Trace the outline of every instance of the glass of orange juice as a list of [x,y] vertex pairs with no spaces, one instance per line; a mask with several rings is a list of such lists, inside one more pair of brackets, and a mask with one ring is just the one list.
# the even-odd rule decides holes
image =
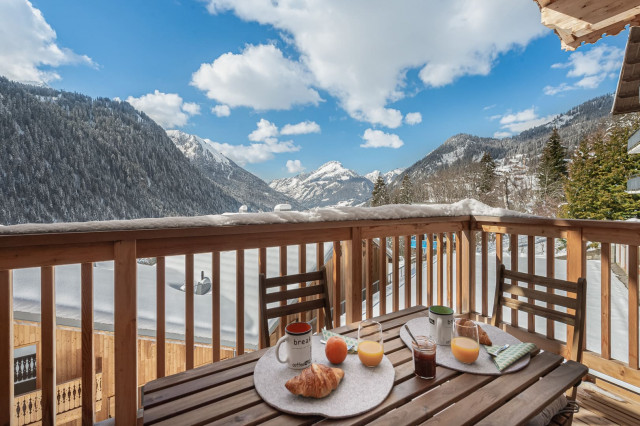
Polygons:
[[477,324],[470,322],[463,324],[460,320],[456,320],[453,325],[453,328],[451,344],[451,350],[454,356],[458,361],[469,364],[473,363],[478,358],[479,352],[479,336]]
[[383,349],[383,341],[381,324],[372,320],[365,320],[360,323],[358,333],[358,355],[361,362],[368,367],[376,367],[382,360],[384,352]]

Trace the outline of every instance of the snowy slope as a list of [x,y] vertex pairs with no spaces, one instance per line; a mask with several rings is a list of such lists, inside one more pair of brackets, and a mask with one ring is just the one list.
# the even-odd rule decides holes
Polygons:
[[373,187],[373,183],[365,177],[361,176],[354,171],[346,168],[338,161],[331,161],[322,165],[316,170],[309,173],[304,173],[293,177],[274,180],[269,184],[272,188],[289,196],[296,200],[306,208],[336,206],[355,206],[360,205],[370,198]]
[[375,184],[379,176],[382,176],[383,180],[385,184],[389,184],[395,177],[401,174],[405,170],[401,168],[398,168],[387,172],[383,174],[380,170],[375,170],[363,176],[368,179]]
[[295,210],[301,208],[295,200],[273,189],[259,178],[241,167],[215,149],[213,144],[210,140],[176,130],[168,130],[166,133],[182,153],[211,180],[218,185],[226,192],[241,203],[247,205],[251,211],[272,211],[275,205],[282,203],[290,203]]

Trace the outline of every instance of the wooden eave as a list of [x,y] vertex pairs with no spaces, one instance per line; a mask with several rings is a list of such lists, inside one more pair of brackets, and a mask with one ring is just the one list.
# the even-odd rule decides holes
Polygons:
[[625,52],[624,60],[622,66],[612,109],[612,114],[624,114],[640,111],[640,100],[639,96],[640,82],[640,27],[630,27],[629,36]]
[[583,43],[594,43],[605,35],[615,35],[621,32],[628,25],[640,25],[640,0],[534,0],[540,8],[542,24],[555,31],[561,41],[562,49],[567,50],[574,50]]

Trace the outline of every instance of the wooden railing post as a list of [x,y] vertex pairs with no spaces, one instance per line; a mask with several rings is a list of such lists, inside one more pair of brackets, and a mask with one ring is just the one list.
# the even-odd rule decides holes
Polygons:
[[362,246],[361,229],[355,226],[352,230],[351,240],[347,241],[347,249],[345,255],[345,264],[350,275],[348,280],[346,280],[347,286],[345,290],[346,306],[346,320],[347,324],[357,322],[362,320]]
[[244,354],[244,348],[245,344],[244,337],[244,323],[245,305],[244,301],[245,297],[244,284],[244,258],[245,260],[244,250],[237,250],[236,253],[236,344],[237,354],[240,355]]
[[81,331],[82,337],[81,342],[82,364],[82,425],[93,425],[95,420],[95,381],[94,377],[95,365],[94,349],[93,348],[94,340],[93,336],[94,330],[93,324],[94,320],[93,313],[93,263],[83,263],[81,267]]
[[56,414],[57,410],[56,399],[56,325],[55,302],[55,284],[54,267],[50,266],[41,267],[41,341],[42,369],[41,373],[42,379],[42,420],[43,424],[56,424]]
[[[267,248],[259,248],[258,267],[258,273],[266,276],[267,268]],[[264,320],[262,304],[259,303],[259,310],[258,314],[259,320],[259,349],[263,348],[267,346],[267,342],[263,341],[264,337],[263,336],[262,329]],[[218,325],[219,323],[219,314],[218,316]]]
[[628,285],[629,297],[628,296],[629,309],[629,367],[637,370],[639,368],[638,343],[639,322],[638,307],[639,300],[638,287],[638,246],[634,245],[629,245],[629,278]]
[[[220,252],[215,250],[212,254],[212,278],[211,276],[212,284],[212,362],[216,362],[220,360]],[[265,260],[266,258],[266,248],[265,250]]]
[[13,404],[14,400],[14,363],[13,352],[14,348],[13,323],[13,308],[12,303],[13,299],[12,292],[13,287],[12,270],[4,270],[0,272],[0,396],[0,424],[5,425],[10,425],[14,424],[14,408]]
[[193,369],[194,365],[194,283],[194,254],[187,254],[185,257],[185,369],[188,370]]
[[157,378],[165,377],[166,365],[166,329],[165,290],[165,271],[166,261],[164,256],[157,257],[156,268],[156,374]]
[[[567,281],[576,281],[581,277],[586,277],[586,245],[582,238],[582,229],[576,229],[567,231]],[[572,326],[567,326],[567,354],[571,354],[574,330]],[[567,310],[571,313],[573,310]],[[574,294],[572,297],[576,297]]]
[[138,405],[137,372],[137,291],[136,260],[136,240],[131,240],[114,242],[115,269],[114,273],[115,301],[114,305],[115,339],[115,400],[116,424],[121,425],[135,425]]
[[341,283],[342,275],[341,269],[342,247],[340,241],[333,241],[333,255],[332,259],[333,265],[333,281],[332,294],[333,298],[332,302],[333,310],[333,327],[340,327],[341,307]]
[[475,265],[476,255],[475,231],[471,229],[471,225],[469,222],[465,230],[464,228],[461,234],[462,246],[462,260],[463,264],[462,285],[462,313],[466,313],[470,312],[471,304],[471,297],[474,293],[472,289],[475,287],[475,275],[476,269]]

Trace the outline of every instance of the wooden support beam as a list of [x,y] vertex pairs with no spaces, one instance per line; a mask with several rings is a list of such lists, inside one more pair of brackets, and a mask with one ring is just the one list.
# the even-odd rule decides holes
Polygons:
[[437,242],[437,260],[436,258],[437,266],[437,304],[442,306],[444,302],[443,291],[444,293],[443,267],[444,260],[443,251],[443,234],[439,232],[436,236]]
[[628,287],[629,293],[629,297],[628,301],[629,305],[629,367],[636,370],[639,368],[638,345],[639,322],[638,309],[639,300],[638,275],[638,246],[634,245],[629,245],[629,259],[628,263],[629,277]]
[[[518,261],[519,253],[518,244],[519,236],[516,234],[510,234],[510,245],[511,271],[518,271],[519,269]],[[518,314],[517,310],[511,308],[511,325],[518,328]],[[514,299],[518,300],[518,297],[514,295]],[[512,284],[517,285],[517,282],[513,282]]]
[[347,244],[349,248],[345,256],[346,260],[346,265],[350,265],[350,278],[347,282],[346,294],[346,320],[347,324],[362,321],[362,246],[361,229],[358,227],[353,227],[351,239]]
[[340,241],[333,241],[333,287],[332,291],[333,299],[332,303],[333,309],[333,326],[335,328],[340,326],[341,306],[341,281],[342,277],[341,266],[342,249]]
[[[288,275],[287,254],[287,246],[279,246],[279,275],[282,276]],[[287,324],[287,318],[282,316],[279,320],[279,328],[278,338],[285,335],[285,328]],[[286,290],[286,286],[281,286],[279,290],[281,292]],[[281,301],[279,306],[284,306],[286,303],[286,301]]]
[[[546,276],[550,278],[555,278],[555,239],[552,237],[546,237]],[[555,327],[554,320],[546,319],[547,338],[551,339],[555,339],[554,325]],[[547,286],[547,292],[552,294],[556,291],[552,288]],[[547,303],[547,308],[553,309],[555,305]]]
[[[258,274],[264,274],[266,277],[267,269],[267,248],[259,248],[258,269]],[[262,311],[263,307],[261,303],[259,303],[259,308],[258,316],[260,324],[259,325],[259,330],[263,330],[263,322],[265,319]],[[261,332],[257,334],[259,334],[259,348],[263,348],[267,346],[264,340],[263,333]],[[218,313],[219,316],[219,310]]]
[[481,277],[482,281],[481,286],[482,315],[486,317],[488,314],[488,234],[485,232],[481,232]]
[[245,339],[244,336],[245,329],[244,325],[245,303],[245,281],[244,277],[245,261],[245,255],[244,250],[237,250],[236,253],[236,345],[237,355],[241,355],[244,354]]
[[94,375],[95,369],[94,344],[93,333],[94,335],[93,300],[93,263],[83,263],[81,266],[81,346],[82,372],[81,376],[82,400],[82,425],[93,425],[95,420],[95,399],[96,387]]
[[405,309],[411,306],[412,293],[411,264],[411,236],[408,235],[403,237],[404,239],[404,289],[405,295],[404,300],[404,307]]
[[388,264],[387,259],[386,237],[380,237],[379,240],[379,314],[382,315],[386,314],[386,303],[387,295],[386,297],[387,281],[387,270]]
[[185,257],[185,346],[186,350],[185,365],[186,371],[194,368],[195,355],[194,350],[195,341],[194,340],[194,254],[186,254]]
[[42,366],[41,374],[42,378],[42,398],[41,402],[42,410],[42,420],[43,424],[56,424],[57,405],[56,400],[56,323],[55,296],[55,278],[54,267],[50,266],[41,267],[41,344]]
[[422,258],[424,253],[422,248],[422,244],[424,240],[424,234],[418,234],[416,237],[416,305],[423,305],[423,260]]
[[374,270],[373,247],[373,240],[370,238],[366,240],[365,256],[366,254],[365,276],[366,292],[365,290],[366,308],[366,318],[368,319],[372,317],[373,305],[373,283],[374,279],[373,274]]
[[[316,260],[317,270],[320,270],[324,263],[324,243],[321,242],[316,244]],[[316,332],[320,333],[324,327],[325,317],[323,310],[319,309],[316,316],[317,320],[316,322],[317,326]],[[265,261],[266,263],[266,256]]]
[[433,234],[429,233],[427,236],[427,252],[426,256],[427,268],[427,281],[426,285],[427,301],[427,306],[432,306],[433,302]]
[[4,395],[0,399],[0,424],[5,425],[11,425],[15,424],[14,419],[14,361],[13,352],[14,348],[13,321],[13,282],[11,270],[2,270],[0,273],[0,395]]
[[[212,319],[212,362],[216,362],[220,360],[220,252],[215,250],[212,254]],[[265,260],[266,258],[266,251],[265,253]]]
[[165,273],[166,265],[166,261],[165,257],[161,256],[156,259],[156,354],[156,374],[157,378],[165,377],[166,372],[166,313],[165,304],[166,300],[165,293],[166,277]]
[[610,243],[601,243],[601,357],[605,359],[611,359],[611,272],[610,255],[611,247]]
[[[535,275],[535,253],[534,236],[527,236],[527,262],[528,267],[527,272],[530,274]],[[527,321],[527,327],[528,331],[532,333],[535,332],[535,316],[529,313]],[[532,283],[528,283],[528,289],[534,290],[536,286]],[[533,301],[529,299],[527,300],[530,304]]]
[[471,289],[475,286],[475,249],[476,245],[475,238],[475,231],[468,228],[462,232],[462,264],[467,266],[463,268],[462,283],[462,312],[458,313],[466,313],[470,312],[471,303],[470,302],[470,297],[472,293]]
[[114,338],[115,370],[115,416],[118,425],[135,425],[137,421],[138,395],[137,380],[137,361],[138,357],[137,338],[137,286],[136,263],[136,240],[127,240],[114,242],[115,265],[114,278],[114,290],[115,300],[114,304],[115,334]]
[[[568,231],[567,236],[567,280],[570,281],[577,282],[579,278],[586,276],[586,245],[582,238],[582,230],[580,229]],[[573,327],[567,326],[567,347],[570,354],[571,352],[574,332]],[[568,309],[567,313],[573,313],[573,310]],[[576,297],[575,294],[570,293],[570,297]]]
[[447,258],[447,306],[454,308],[453,295],[453,247],[454,249],[453,237],[454,233],[450,233],[446,234],[447,242],[446,254]]
[[[298,244],[298,273],[303,274],[301,273],[306,273],[306,244]],[[307,312],[300,312],[300,321],[304,322],[308,322]],[[306,287],[306,282],[299,283],[299,287],[302,288]],[[302,297],[299,301],[306,301],[307,299],[306,297]]]
[[393,303],[393,312],[397,312],[399,309],[399,254],[400,250],[399,243],[399,236],[394,236],[392,241],[393,263],[393,272],[392,277],[393,283],[393,293],[392,297]]
[[455,235],[456,241],[456,308],[456,312],[462,312],[462,285],[463,265],[462,258],[463,260],[462,251],[462,234],[459,230]]

